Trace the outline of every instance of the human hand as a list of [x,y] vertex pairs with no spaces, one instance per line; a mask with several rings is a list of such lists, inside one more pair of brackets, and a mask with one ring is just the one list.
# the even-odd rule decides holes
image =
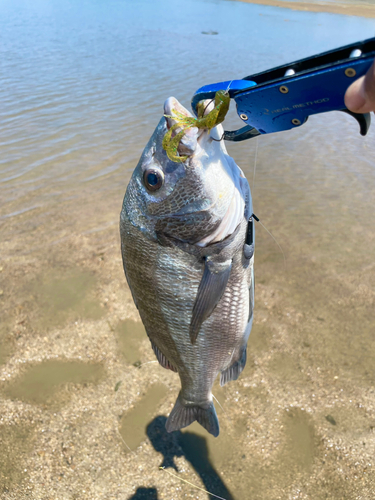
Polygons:
[[367,72],[366,75],[361,77],[350,85],[345,94],[345,106],[351,111],[357,113],[366,113],[371,111],[375,111],[375,59],[372,65]]

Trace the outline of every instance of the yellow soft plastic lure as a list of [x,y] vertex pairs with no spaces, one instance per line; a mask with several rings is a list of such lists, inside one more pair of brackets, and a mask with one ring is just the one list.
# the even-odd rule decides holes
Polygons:
[[[214,109],[204,116],[204,111],[205,109],[203,101],[198,104],[198,117],[196,118],[187,116],[173,109],[173,116],[165,115],[166,118],[170,118],[176,121],[176,122],[165,135],[163,141],[162,145],[169,159],[175,162],[183,162],[187,160],[188,156],[178,156],[178,147],[184,135],[187,128],[197,127],[199,129],[206,129],[210,130],[217,125],[223,122],[229,109],[230,101],[230,97],[228,91],[221,90],[215,93],[215,104]],[[183,129],[172,138],[173,133],[178,127]]]

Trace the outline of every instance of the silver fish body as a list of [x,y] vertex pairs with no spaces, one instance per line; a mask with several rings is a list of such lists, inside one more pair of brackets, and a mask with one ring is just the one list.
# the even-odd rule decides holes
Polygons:
[[[168,159],[161,142],[172,123],[163,117],[156,128],[145,149],[128,185],[122,208],[120,226],[124,270],[135,302],[157,358],[162,366],[178,372],[181,382],[181,391],[165,426],[169,432],[185,427],[196,420],[216,437],[219,433],[219,425],[212,399],[211,388],[217,376],[221,372],[220,385],[238,378],[246,363],[246,346],[252,325],[254,296],[253,257],[254,249],[254,232],[252,224],[252,203],[249,186],[240,169],[226,151],[223,141],[214,141],[222,136],[221,124],[209,132],[190,128],[179,147],[189,158],[183,163],[176,163]],[[172,106],[188,113],[176,100],[170,97],[165,106],[166,115]]]

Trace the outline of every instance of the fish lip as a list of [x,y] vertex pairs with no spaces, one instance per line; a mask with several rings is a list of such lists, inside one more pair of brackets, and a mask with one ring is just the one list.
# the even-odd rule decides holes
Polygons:
[[[168,115],[171,116],[174,109],[188,117],[193,117],[193,115],[178,101],[175,97],[171,96],[165,101],[164,106],[164,115]],[[169,122],[172,119],[166,118],[168,123],[169,128],[171,126]]]
[[[220,142],[223,137],[224,131],[221,125],[218,125],[212,129],[193,127],[185,127],[185,134],[182,138],[178,147],[179,156],[187,156],[187,159],[182,163],[186,164],[190,163],[194,156],[199,154],[206,147],[203,144],[206,140],[211,146],[213,141],[217,142],[218,147],[220,147]],[[166,129],[167,131],[178,122],[177,121],[168,117],[173,116],[173,109],[187,117],[194,117],[192,113],[187,109],[174,97],[169,97],[164,104],[164,113]],[[212,99],[211,100],[205,99],[206,106],[204,116],[214,109],[214,103]],[[173,135],[177,134],[183,128],[177,128]]]
[[[182,138],[178,147],[178,151],[181,156],[186,156],[189,158],[183,163],[187,163],[201,148],[199,147],[201,137],[211,132],[206,129],[204,129],[192,126],[184,128],[185,134]],[[187,109],[174,97],[169,97],[164,104],[164,113],[166,128],[167,132],[174,125],[178,122],[172,118],[174,110],[190,118],[194,118],[193,114]],[[174,132],[173,136],[183,129],[179,127]]]

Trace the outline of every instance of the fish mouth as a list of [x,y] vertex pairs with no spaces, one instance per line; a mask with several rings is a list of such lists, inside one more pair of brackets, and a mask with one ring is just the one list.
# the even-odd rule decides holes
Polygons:
[[[220,141],[223,137],[223,129],[221,126],[217,126],[210,130],[204,128],[200,128],[192,126],[184,128],[185,133],[181,140],[177,149],[180,156],[193,156],[200,148],[197,146],[203,146],[203,140],[206,139]],[[179,122],[177,120],[172,117],[177,115],[173,112],[175,112],[188,118],[195,118],[175,97],[169,97],[164,104],[164,113],[168,130]],[[214,109],[214,100],[205,100],[204,103],[205,107],[204,116]],[[183,127],[177,127],[172,134],[172,138],[181,131],[183,130]]]
[[[177,149],[178,153],[182,156],[190,156],[194,154],[197,148],[198,143],[198,139],[202,132],[196,127],[187,127],[184,128],[185,133],[181,140]],[[166,119],[167,128],[168,130],[173,126],[179,122],[172,117],[177,115],[173,112],[176,112],[188,118],[194,118],[192,114],[183,106],[179,102],[175,97],[169,97],[164,104],[164,115]],[[172,137],[184,129],[182,127],[177,127],[172,134]]]
[[[221,124],[220,124],[211,129],[186,126],[185,133],[181,140],[177,149],[180,156],[191,156],[195,154],[206,146],[208,140],[211,144],[212,141],[221,142],[224,135],[224,130]],[[174,111],[188,118],[195,118],[175,97],[169,97],[164,104],[164,113],[168,130],[173,126],[177,124],[177,120],[173,118],[174,114]],[[214,99],[207,99],[202,102],[205,107],[204,117],[214,109]],[[172,134],[172,138],[183,129],[182,127],[177,127]]]

